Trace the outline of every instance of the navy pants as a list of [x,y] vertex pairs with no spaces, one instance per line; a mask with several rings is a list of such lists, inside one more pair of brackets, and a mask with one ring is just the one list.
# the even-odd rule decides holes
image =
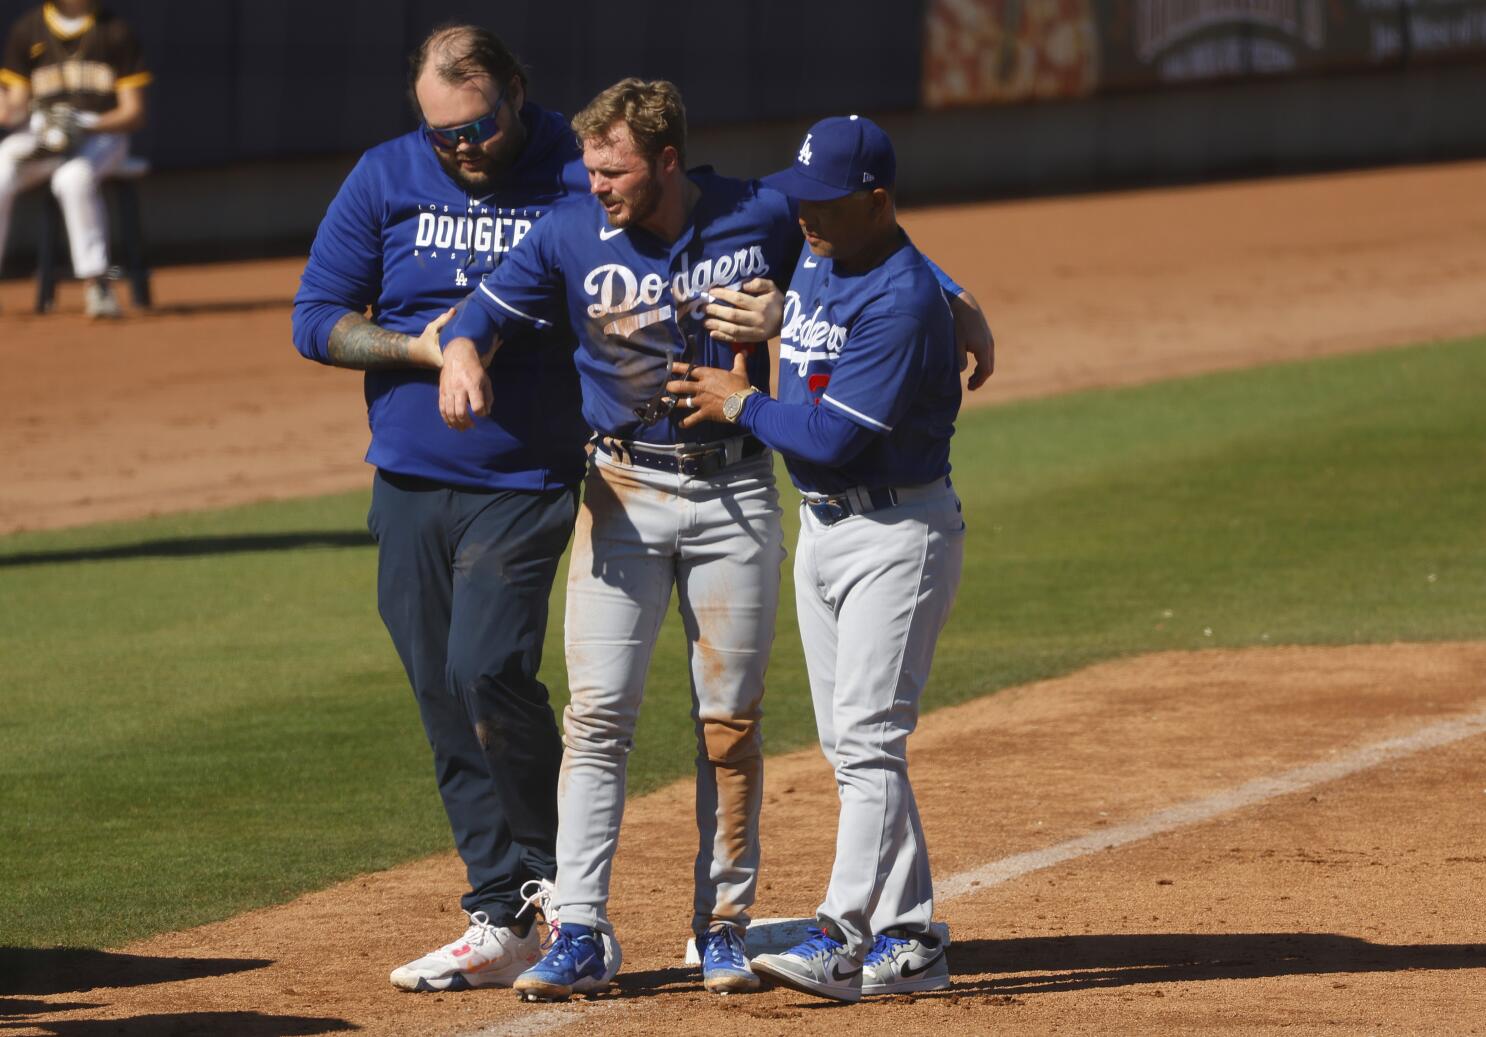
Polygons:
[[576,518],[577,488],[542,491],[471,491],[380,471],[375,480],[368,524],[379,545],[378,607],[411,682],[432,751],[438,786],[471,888],[461,900],[465,911],[485,911],[495,925],[510,925],[521,905],[519,890],[527,880],[555,877],[556,791],[562,748],[547,689],[538,678],[551,588]]

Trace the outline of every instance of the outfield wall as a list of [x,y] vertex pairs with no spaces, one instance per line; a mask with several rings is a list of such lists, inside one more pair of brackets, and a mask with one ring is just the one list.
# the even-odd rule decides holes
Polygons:
[[[719,0],[637,2],[618,25],[595,0],[514,0],[499,7],[499,28],[531,68],[534,98],[570,112],[596,90],[626,73],[674,78],[687,93],[693,159],[739,174],[758,174],[787,163],[805,127],[822,114],[855,109],[879,118],[899,144],[902,198],[909,203],[1059,192],[1486,156],[1486,0],[979,0],[910,0],[874,7],[869,19],[855,0],[773,0],[740,10]],[[281,254],[305,249],[326,204],[360,149],[415,125],[405,99],[405,55],[430,26],[448,18],[489,19],[489,0],[119,0],[111,5],[136,25],[157,80],[151,91],[152,125],[134,144],[156,169],[141,188],[151,257],[155,262]],[[35,195],[20,203],[6,266],[11,274],[27,270],[37,219]],[[9,21],[26,2],[0,0],[0,20]]]

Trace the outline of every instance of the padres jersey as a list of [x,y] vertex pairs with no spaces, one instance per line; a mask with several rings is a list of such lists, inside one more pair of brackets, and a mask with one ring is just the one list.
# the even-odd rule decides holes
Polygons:
[[0,86],[22,85],[28,88],[34,100],[44,103],[65,103],[84,111],[103,113],[117,107],[117,91],[146,86],[153,77],[145,70],[138,42],[126,22],[109,12],[99,11],[70,30],[50,3],[24,14],[11,29],[0,66]]
[[857,486],[872,489],[924,484],[949,474],[949,443],[962,397],[952,316],[941,283],[927,261],[905,237],[901,246],[879,266],[860,274],[837,271],[831,259],[803,253],[787,291],[780,345],[779,403],[827,407],[878,435],[856,456],[837,469],[810,463],[784,454],[792,482],[804,492],[833,493]]
[[[634,411],[663,390],[673,359],[730,369],[734,354],[730,347],[711,338],[703,326],[704,292],[715,286],[735,288],[756,276],[786,282],[803,241],[788,198],[757,183],[719,176],[705,166],[688,174],[702,193],[680,237],[669,245],[641,228],[612,228],[596,198],[559,210],[536,226],[517,250],[482,282],[464,311],[445,329],[444,341],[461,336],[488,342],[492,329],[505,339],[528,327],[572,326],[578,338],[577,366],[583,387],[584,416],[596,432],[656,443],[709,440],[738,435],[735,426],[713,423],[680,429],[681,410],[651,425],[641,424]],[[755,349],[747,365],[752,383],[768,391],[769,362],[766,350]]]
[[[294,304],[294,345],[307,357],[327,363],[329,332],[348,310],[360,312],[369,307],[374,324],[415,336],[435,317],[464,299],[485,275],[502,267],[518,243],[562,206],[586,200],[587,181],[574,136],[561,116],[528,102],[519,114],[528,133],[525,149],[489,196],[471,197],[445,173],[421,131],[414,131],[368,150],[348,176],[319,227]],[[438,414],[438,371],[409,368],[369,370],[364,377],[372,439],[366,461],[384,470],[468,488],[538,490],[573,484],[582,475],[587,428],[579,411],[579,385],[572,363],[573,339],[565,327],[521,327],[489,367],[494,393],[491,415],[463,434],[447,428]]]

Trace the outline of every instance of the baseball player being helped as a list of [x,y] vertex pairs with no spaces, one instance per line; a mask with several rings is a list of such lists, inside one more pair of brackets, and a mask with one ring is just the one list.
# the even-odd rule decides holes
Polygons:
[[688,642],[697,748],[696,817],[699,829],[693,920],[706,990],[723,993],[758,989],[742,941],[756,887],[762,766],[759,725],[765,668],[772,643],[783,552],[781,518],[770,453],[727,421],[682,424],[665,389],[672,360],[734,368],[753,387],[768,387],[770,362],[763,349],[737,355],[713,333],[724,328],[742,334],[778,319],[763,312],[773,295],[754,295],[794,267],[802,242],[791,202],[777,191],[685,166],[685,117],[680,95],[670,83],[628,79],[601,93],[572,121],[583,147],[592,200],[554,211],[486,278],[445,330],[440,410],[449,426],[462,429],[490,408],[491,384],[483,366],[504,338],[520,329],[567,323],[576,330],[585,416],[596,431],[594,460],[586,477],[567,589],[565,636],[571,700],[565,712],[554,907],[562,922],[546,957],[513,984],[527,999],[560,999],[606,987],[618,968],[607,910],[610,876],[623,811],[626,765],[654,644],[674,585]]
[[[897,224],[894,204],[895,156],[886,134],[869,120],[852,116],[819,121],[806,136],[792,168],[763,180],[799,201],[799,221],[810,249],[798,261],[783,308],[778,401],[761,392],[740,372],[674,365],[669,391],[686,398],[687,423],[733,425],[783,453],[791,479],[804,496],[795,571],[798,616],[821,747],[835,769],[841,808],[831,880],[812,937],[787,952],[754,957],[753,969],[789,986],[838,1000],[943,988],[950,983],[943,945],[932,933],[932,882],[924,836],[907,772],[907,749],[936,644],[958,590],[966,528],[948,474],[950,440],[961,397],[954,321],[939,281]],[[980,356],[970,384],[977,388],[990,375],[993,356]]]

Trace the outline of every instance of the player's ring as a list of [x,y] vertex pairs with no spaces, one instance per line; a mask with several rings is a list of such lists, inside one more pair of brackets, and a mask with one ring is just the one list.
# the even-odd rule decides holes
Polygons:
[[698,402],[695,396],[684,397],[687,402],[687,406],[692,409],[696,409],[698,406]]

